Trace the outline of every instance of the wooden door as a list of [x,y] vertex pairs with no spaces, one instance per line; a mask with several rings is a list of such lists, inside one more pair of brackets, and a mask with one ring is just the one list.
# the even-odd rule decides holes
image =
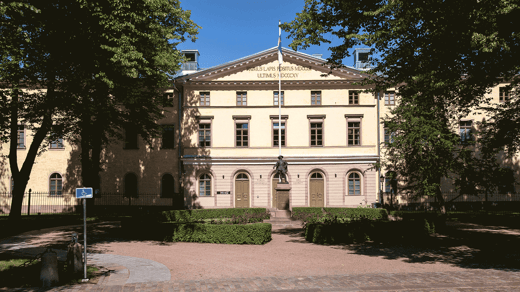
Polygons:
[[323,176],[319,173],[316,172],[311,174],[310,183],[310,207],[324,207],[324,181]]
[[238,208],[248,208],[249,206],[249,180],[246,174],[242,173],[237,176],[237,177],[235,181],[235,207]]

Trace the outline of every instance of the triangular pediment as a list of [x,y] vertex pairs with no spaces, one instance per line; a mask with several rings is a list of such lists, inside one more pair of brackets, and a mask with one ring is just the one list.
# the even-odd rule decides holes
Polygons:
[[[246,57],[188,75],[180,77],[180,79],[188,79],[192,81],[213,81],[217,82],[226,81],[279,81],[278,51],[276,47],[247,57]],[[367,76],[364,72],[351,68],[343,68],[330,70],[330,67],[324,66],[325,60],[291,50],[283,48],[283,63],[281,67],[281,77],[282,81],[308,80],[325,81],[344,80],[359,81]]]

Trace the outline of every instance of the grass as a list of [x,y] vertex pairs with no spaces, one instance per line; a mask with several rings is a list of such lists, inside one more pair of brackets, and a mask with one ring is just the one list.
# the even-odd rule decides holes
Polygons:
[[[19,222],[14,223],[9,221],[7,216],[0,216],[0,230],[3,230],[0,234],[0,239],[29,231],[61,226],[74,225],[83,225],[83,215],[75,213],[65,213],[63,214],[47,214],[23,216]],[[93,223],[102,221],[121,220],[121,218],[128,217],[123,215],[116,215],[112,216],[89,216],[86,218],[88,223]]]
[[[41,287],[40,276],[41,263],[37,260],[18,258],[13,258],[9,259],[4,257],[5,258],[0,259],[0,287],[15,288]],[[58,266],[59,280],[58,286],[78,284],[82,282],[83,275],[72,275],[66,272],[67,267],[65,263],[59,262]],[[99,269],[93,266],[87,266],[87,278],[89,278],[89,283],[96,283],[101,275]]]

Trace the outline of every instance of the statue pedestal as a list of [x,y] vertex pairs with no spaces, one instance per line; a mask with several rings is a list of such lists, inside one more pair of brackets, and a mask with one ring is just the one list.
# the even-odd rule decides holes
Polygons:
[[289,210],[290,208],[289,191],[291,190],[291,186],[286,182],[279,183],[281,182],[279,182],[275,188],[276,192],[275,202],[274,200],[275,205],[278,210]]

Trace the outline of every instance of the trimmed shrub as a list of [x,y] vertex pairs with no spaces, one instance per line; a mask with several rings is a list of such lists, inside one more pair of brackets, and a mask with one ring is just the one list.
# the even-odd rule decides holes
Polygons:
[[304,207],[302,208],[293,208],[293,218],[304,222],[304,228],[306,228],[308,224],[313,223],[336,224],[366,219],[371,220],[383,220],[388,218],[388,212],[384,209],[362,208],[326,208]]
[[305,237],[307,241],[319,244],[330,244],[351,243],[355,242],[359,243],[371,240],[371,235],[377,231],[376,222],[365,220],[361,220],[343,224],[339,223],[330,224],[314,223],[309,223],[305,231]]
[[164,240],[169,241],[195,242],[214,243],[237,244],[265,244],[271,240],[271,224],[267,223],[259,223],[243,225],[221,225],[194,223],[181,224],[173,223],[167,223],[171,235]]
[[269,214],[265,208],[228,208],[224,209],[206,209],[184,210],[175,210],[163,211],[161,214],[161,221],[166,222],[180,222],[184,223],[193,222],[199,222],[206,219],[235,218],[240,216],[248,218],[248,223],[259,222],[265,219],[269,219]]

